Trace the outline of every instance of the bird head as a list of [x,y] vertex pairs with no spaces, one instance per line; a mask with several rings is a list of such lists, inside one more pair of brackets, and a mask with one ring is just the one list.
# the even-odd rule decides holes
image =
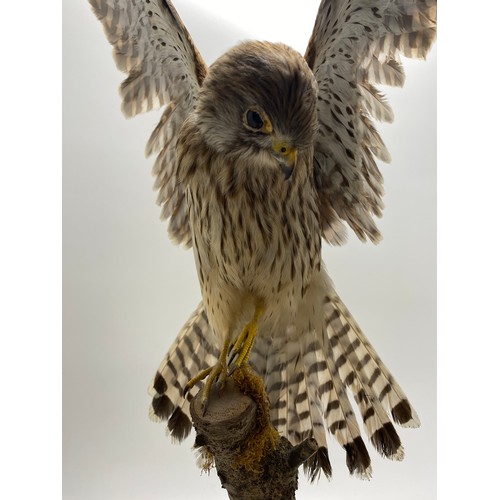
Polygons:
[[229,51],[215,62],[210,68],[199,95],[199,100],[196,110],[199,126],[207,144],[218,153],[234,158],[244,159],[249,168],[282,170],[285,179],[291,177],[301,155],[311,150],[317,126],[317,83],[302,55],[286,45],[263,42],[244,42]]

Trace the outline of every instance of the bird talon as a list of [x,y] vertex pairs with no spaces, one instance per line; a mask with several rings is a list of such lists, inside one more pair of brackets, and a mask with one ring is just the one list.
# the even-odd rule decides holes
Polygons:
[[220,374],[217,378],[215,382],[215,387],[219,395],[224,388],[226,380],[228,375],[227,370],[224,374],[224,372]]
[[232,348],[231,357],[229,363],[230,368],[228,375],[231,376],[235,370],[248,362],[251,352],[258,330],[258,321],[264,310],[264,306],[260,303],[256,305],[254,316],[251,322],[246,325],[245,326],[236,340]]
[[[215,389],[220,393],[224,387],[227,379],[230,376],[240,367],[248,362],[258,329],[258,321],[263,311],[263,305],[257,304],[252,321],[245,326],[232,346],[229,345],[230,341],[228,336],[225,341],[224,345],[217,362],[214,366],[202,370],[198,375],[194,377],[188,382],[184,391],[184,395],[199,382],[207,378],[205,385],[202,390],[201,408],[203,416],[208,407],[210,392],[215,381]],[[228,358],[228,352],[230,352],[229,361]]]
[[233,363],[236,358],[238,354],[238,351],[234,350],[234,346],[231,346],[231,349],[229,350],[228,359],[228,366],[229,366]]
[[201,403],[202,411],[202,415],[204,415],[208,406],[211,389],[214,383],[217,390],[220,392],[224,386],[227,376],[226,352],[224,354],[213,367],[208,368],[204,370],[199,374],[188,382],[186,389],[189,390],[195,383],[208,377],[202,390]]
[[202,398],[201,407],[201,412],[202,416],[205,416],[207,408],[208,408],[208,399]]
[[203,370],[190,380],[188,382],[184,390],[184,396],[186,395],[188,391],[194,387],[199,381],[203,380],[210,374],[213,369],[214,368],[210,367]]
[[236,362],[233,362],[230,366],[228,372],[228,376],[231,377],[236,370],[239,367]]

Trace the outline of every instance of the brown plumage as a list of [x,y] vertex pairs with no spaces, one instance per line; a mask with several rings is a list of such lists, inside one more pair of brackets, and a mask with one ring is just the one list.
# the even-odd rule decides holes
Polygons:
[[174,438],[185,439],[191,428],[187,404],[202,385],[198,380],[185,397],[184,388],[199,371],[214,365],[223,376],[228,371],[225,349],[235,341],[246,323],[259,324],[249,363],[264,380],[271,405],[271,422],[294,444],[312,434],[322,447],[307,467],[313,478],[321,470],[330,475],[325,429],[329,430],[345,450],[348,470],[364,478],[371,475],[370,459],[347,394],[351,392],[360,410],[367,436],[381,455],[400,460],[404,450],[392,422],[411,427],[420,425],[416,412],[334,290],[321,261],[321,237],[332,243],[343,243],[346,222],[361,239],[380,240],[380,234],[372,218],[382,214],[382,177],[373,157],[389,162],[390,156],[370,119],[392,121],[392,111],[374,83],[402,85],[405,77],[398,55],[423,58],[435,39],[436,1],[322,1],[305,57],[285,45],[248,41],[230,50],[207,69],[170,0],[137,2],[90,0],[114,48],[118,66],[130,74],[122,86],[124,112],[129,116],[166,104],[165,112],[147,144],[147,154],[158,153],[154,168],[163,218],[170,218],[169,230],[173,240],[193,248],[203,299],[168,352],[151,385],[151,417],[166,420]]

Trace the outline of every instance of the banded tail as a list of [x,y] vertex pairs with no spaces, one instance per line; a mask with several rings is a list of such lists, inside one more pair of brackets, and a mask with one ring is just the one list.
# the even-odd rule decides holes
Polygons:
[[[352,394],[362,416],[364,431],[375,448],[382,456],[399,461],[404,457],[403,446],[392,422],[405,427],[419,427],[420,420],[403,392],[339,297],[333,292],[324,299],[324,323],[322,332],[310,331],[295,335],[292,331],[272,336],[259,331],[250,359],[250,365],[264,380],[271,405],[271,422],[294,445],[312,435],[321,447],[304,468],[313,481],[322,470],[327,477],[331,476],[331,467],[328,455],[325,427],[346,451],[346,463],[350,473],[362,478],[371,478],[371,461],[347,392]],[[161,364],[148,391],[153,398],[149,415],[154,421],[165,420],[173,440],[180,441],[189,435],[191,428],[189,404],[200,388],[200,382],[184,396],[185,384],[200,371],[216,362],[220,351],[210,343],[211,333],[204,307],[200,304],[183,327]]]

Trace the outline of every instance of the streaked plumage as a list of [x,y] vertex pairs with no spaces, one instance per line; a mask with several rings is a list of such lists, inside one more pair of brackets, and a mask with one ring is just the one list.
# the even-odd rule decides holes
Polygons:
[[[166,420],[174,438],[183,440],[190,432],[189,402],[202,384],[198,383],[184,398],[184,387],[197,372],[216,363],[225,335],[235,338],[252,316],[256,299],[266,304],[249,364],[263,377],[271,404],[272,424],[294,444],[313,434],[323,448],[307,466],[314,477],[320,470],[330,473],[325,426],[345,449],[349,470],[364,478],[371,475],[370,459],[348,397],[350,391],[361,411],[365,433],[381,455],[394,459],[403,458],[403,447],[391,421],[414,428],[420,424],[415,411],[333,289],[320,258],[322,237],[335,244],[344,242],[346,222],[362,240],[378,241],[381,237],[372,217],[382,215],[383,180],[374,158],[389,162],[390,156],[370,119],[392,121],[392,110],[374,84],[402,85],[405,77],[398,55],[423,58],[435,39],[436,1],[322,1],[305,58],[284,45],[249,41],[234,48],[207,68],[170,1],[90,0],[114,48],[118,67],[130,74],[122,85],[123,110],[127,117],[165,105],[165,112],[147,144],[147,154],[157,153],[154,171],[163,218],[169,218],[169,233],[176,242],[193,247],[203,299],[168,352],[151,385],[152,417]],[[244,122],[247,110],[254,109],[270,119],[272,131],[257,134]],[[298,152],[292,174],[271,148],[276,142],[293,145]]]

